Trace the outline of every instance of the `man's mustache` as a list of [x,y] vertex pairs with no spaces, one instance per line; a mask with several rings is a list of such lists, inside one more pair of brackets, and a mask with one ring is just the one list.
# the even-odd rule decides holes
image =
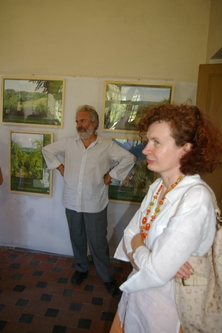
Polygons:
[[80,130],[84,130],[86,133],[86,129],[82,127],[78,127],[77,129],[78,133]]

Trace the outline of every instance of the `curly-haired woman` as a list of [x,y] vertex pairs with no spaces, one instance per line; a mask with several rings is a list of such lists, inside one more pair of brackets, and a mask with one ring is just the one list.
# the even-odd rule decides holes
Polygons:
[[174,277],[189,278],[192,271],[191,266],[187,261],[190,256],[203,256],[210,248],[214,239],[216,228],[215,212],[210,193],[211,189],[201,178],[199,174],[211,172],[220,165],[222,153],[222,135],[219,129],[205,114],[201,113],[197,107],[184,104],[182,105],[161,105],[147,110],[146,116],[139,122],[139,130],[141,134],[146,134],[147,144],[143,151],[147,161],[148,168],[161,176],[150,186],[149,190],[140,207],[125,230],[123,238],[116,251],[115,257],[121,260],[131,260],[133,270],[126,281],[119,287],[123,292],[118,308],[117,314],[110,332],[141,333],[177,333],[182,332],[174,297],[175,291],[175,284]]

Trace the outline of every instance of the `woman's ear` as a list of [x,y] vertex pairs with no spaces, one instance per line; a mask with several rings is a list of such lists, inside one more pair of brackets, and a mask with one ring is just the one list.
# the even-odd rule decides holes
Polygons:
[[193,144],[191,143],[186,143],[182,148],[182,156],[189,152],[191,149],[192,151]]

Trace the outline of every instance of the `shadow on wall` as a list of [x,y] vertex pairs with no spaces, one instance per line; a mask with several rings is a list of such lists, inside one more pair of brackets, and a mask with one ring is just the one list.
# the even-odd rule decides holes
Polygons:
[[126,205],[119,204],[111,201],[108,207],[108,223],[110,223],[110,221],[114,221],[117,220],[116,226],[115,224],[112,234],[110,240],[109,238],[109,242],[110,256],[113,257],[116,249],[118,245],[122,238],[124,230],[129,223],[132,218],[137,210],[139,209],[140,205],[137,204],[133,204],[129,205],[123,214],[118,220],[117,219],[116,215],[120,216],[120,209],[124,209]]

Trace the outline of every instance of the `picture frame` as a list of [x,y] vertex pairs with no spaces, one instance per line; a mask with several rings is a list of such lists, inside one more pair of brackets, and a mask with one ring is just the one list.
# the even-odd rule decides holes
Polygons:
[[52,171],[47,169],[47,166],[42,153],[42,147],[53,142],[53,133],[51,132],[30,131],[10,130],[9,133],[9,192],[20,194],[38,195],[47,196],[52,196]]
[[128,174],[126,178],[122,181],[118,181],[113,179],[109,187],[109,200],[115,202],[132,203],[136,204],[140,204],[147,193],[150,186],[156,178],[156,173],[150,170],[148,170],[145,155],[143,155],[142,150],[146,147],[147,141],[136,138],[131,139],[125,138],[114,138],[110,138],[117,144],[121,147],[129,151],[136,156],[137,160],[135,164]]
[[172,103],[174,92],[174,85],[170,84],[164,84],[132,83],[119,81],[105,81],[104,86],[103,118],[103,130],[106,131],[135,133],[138,122],[144,115],[144,107],[151,107],[159,104],[168,103]]
[[28,77],[2,77],[2,93],[1,122],[5,124],[25,126],[35,126],[59,128],[63,128],[64,108],[64,96],[65,80],[63,79]]

